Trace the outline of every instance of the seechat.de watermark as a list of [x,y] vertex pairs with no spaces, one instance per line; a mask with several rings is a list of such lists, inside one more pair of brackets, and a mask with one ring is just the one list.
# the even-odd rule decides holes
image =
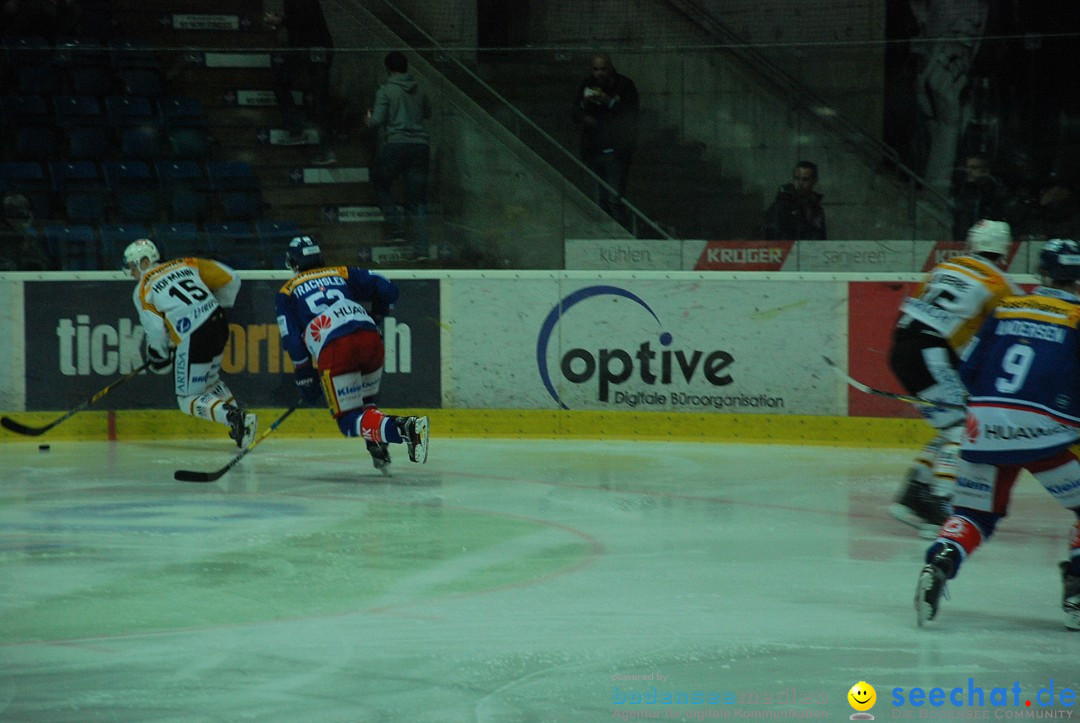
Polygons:
[[[849,703],[856,712],[850,719],[876,719],[872,710],[876,702],[882,704],[877,711],[877,718],[904,719],[996,720],[1015,719],[1071,719],[1077,703],[1077,691],[1052,680],[1034,692],[1026,691],[1018,681],[1006,686],[985,687],[976,683],[975,678],[968,678],[966,684],[949,687],[895,687],[890,689],[888,696],[878,697],[872,686],[862,680],[850,689],[848,697]],[[889,707],[883,711],[887,702]]]

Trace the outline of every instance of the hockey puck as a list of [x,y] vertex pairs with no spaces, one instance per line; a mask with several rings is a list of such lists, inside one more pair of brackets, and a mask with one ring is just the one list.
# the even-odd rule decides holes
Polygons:
[[40,444],[38,447],[39,451],[49,451],[50,449],[50,445],[46,444]]

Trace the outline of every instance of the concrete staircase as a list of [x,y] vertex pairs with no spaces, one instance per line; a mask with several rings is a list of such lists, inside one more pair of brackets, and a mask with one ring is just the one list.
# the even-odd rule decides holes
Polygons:
[[[336,223],[334,210],[342,206],[375,208],[375,193],[366,176],[374,150],[373,139],[359,119],[336,118],[343,131],[335,137],[336,164],[317,168],[309,162],[317,153],[317,145],[288,146],[272,144],[275,129],[281,129],[281,117],[274,100],[272,70],[261,61],[270,56],[265,49],[277,45],[277,36],[263,27],[261,0],[237,0],[229,4],[227,17],[215,0],[185,0],[182,17],[177,14],[177,4],[168,0],[115,0],[117,15],[123,36],[155,48],[167,73],[168,95],[188,95],[199,100],[207,111],[211,136],[211,158],[250,162],[261,182],[264,206],[263,221],[296,221],[305,232],[317,235],[329,262],[354,264],[361,260],[371,263],[371,249],[381,241],[383,224],[378,222]],[[200,29],[230,16],[237,18],[237,29]],[[277,249],[270,250],[274,259],[278,259]],[[242,67],[248,62],[261,67]]]
[[[742,193],[740,179],[726,178],[718,164],[707,160],[705,143],[683,141],[678,128],[663,123],[655,110],[649,108],[649,99],[643,96],[639,130],[639,145],[632,164],[627,192],[628,200],[675,238],[749,238],[761,223],[761,195]],[[578,131],[571,121],[571,96],[582,76],[580,58],[570,58],[565,54],[546,52],[541,54],[519,53],[480,54],[477,73],[501,95],[575,155],[578,151]],[[505,123],[515,122],[511,113],[495,111],[494,115]]]

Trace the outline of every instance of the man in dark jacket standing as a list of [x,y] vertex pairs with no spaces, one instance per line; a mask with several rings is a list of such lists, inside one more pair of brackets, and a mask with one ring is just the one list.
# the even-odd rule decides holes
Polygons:
[[595,200],[607,213],[627,227],[629,216],[619,199],[625,194],[631,159],[636,147],[640,96],[632,79],[618,73],[607,53],[596,53],[591,57],[590,74],[579,84],[572,103],[572,119],[581,129],[581,156],[584,163],[609,186],[615,189],[617,196],[599,184],[595,191]]
[[821,203],[822,195],[814,190],[818,177],[818,169],[816,164],[808,161],[798,161],[793,172],[793,182],[782,185],[772,205],[766,210],[762,235],[763,239],[778,240],[822,240],[827,238],[826,233],[825,214]]
[[[267,13],[263,19],[272,30],[284,29],[290,50],[274,58],[275,94],[288,136],[284,143],[288,145],[304,144],[303,134],[305,122],[309,122],[318,128],[320,153],[311,162],[317,165],[330,165],[337,160],[331,144],[328,107],[329,99],[329,82],[333,43],[319,0],[283,0],[283,14]],[[304,96],[303,106],[297,106],[292,95],[294,90],[303,90]]]
[[389,80],[377,90],[373,109],[369,109],[366,120],[368,127],[381,128],[383,134],[372,173],[372,181],[376,186],[379,206],[387,222],[391,238],[402,240],[406,239],[404,219],[391,188],[398,177],[403,179],[406,213],[411,221],[411,245],[415,258],[430,258],[430,250],[426,221],[427,192],[430,152],[429,135],[424,123],[431,115],[431,102],[408,71],[408,60],[402,52],[394,51],[386,55],[384,62]]

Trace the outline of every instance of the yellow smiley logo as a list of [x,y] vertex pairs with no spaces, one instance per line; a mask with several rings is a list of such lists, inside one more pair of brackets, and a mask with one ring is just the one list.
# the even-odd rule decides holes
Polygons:
[[852,686],[848,693],[848,700],[851,707],[857,711],[866,711],[872,708],[876,701],[876,692],[874,688],[863,680]]

